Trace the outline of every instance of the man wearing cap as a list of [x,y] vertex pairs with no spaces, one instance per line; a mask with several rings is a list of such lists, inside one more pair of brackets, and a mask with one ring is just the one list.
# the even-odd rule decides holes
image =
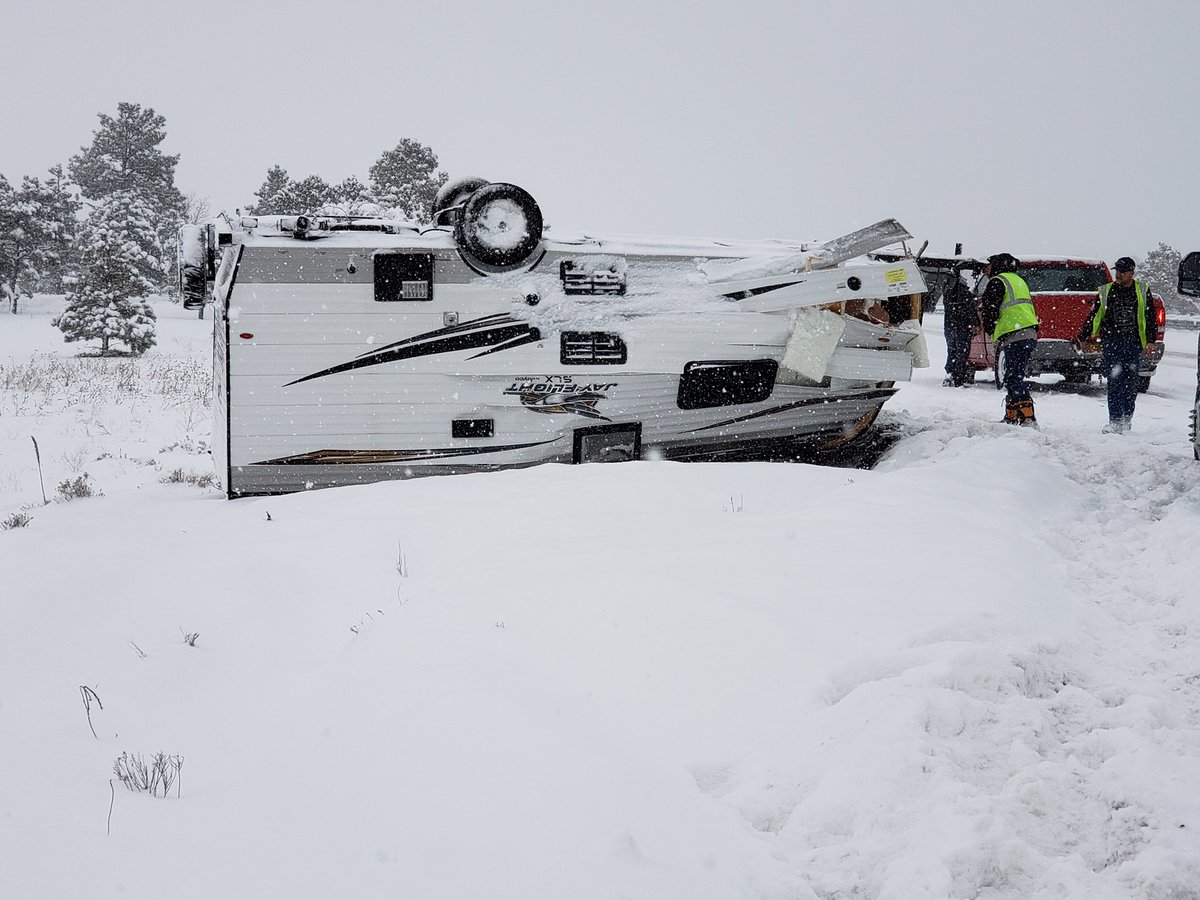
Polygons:
[[1106,375],[1109,421],[1102,433],[1125,433],[1129,431],[1137,397],[1140,362],[1147,340],[1147,313],[1150,293],[1146,283],[1135,279],[1135,261],[1126,255],[1115,262],[1115,281],[1101,287],[1093,304],[1092,311],[1079,336],[1080,341],[1101,341],[1102,363]]
[[988,258],[991,277],[981,299],[983,324],[986,332],[991,334],[996,344],[999,371],[1007,392],[1004,422],[1010,424],[1037,426],[1032,398],[1025,378],[1028,365],[1036,346],[1038,322],[1028,285],[1017,273],[1018,260],[1010,253],[999,253]]

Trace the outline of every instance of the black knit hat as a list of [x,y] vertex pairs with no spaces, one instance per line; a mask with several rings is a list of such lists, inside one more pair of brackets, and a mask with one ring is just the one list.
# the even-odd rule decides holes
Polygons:
[[1116,272],[1130,272],[1136,270],[1136,264],[1134,260],[1128,256],[1124,256],[1117,260],[1114,267]]
[[1018,265],[1018,260],[1011,254],[1006,252],[1002,252],[993,255],[988,258],[988,262],[991,266],[994,275],[1007,272],[1016,272]]

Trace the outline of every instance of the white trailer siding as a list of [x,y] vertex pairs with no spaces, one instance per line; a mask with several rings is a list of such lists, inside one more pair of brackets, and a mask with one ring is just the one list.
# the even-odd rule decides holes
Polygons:
[[[484,276],[460,260],[442,231],[426,236],[405,235],[397,252],[433,255],[432,299],[383,302],[376,299],[375,254],[395,250],[380,235],[357,245],[345,234],[331,247],[282,238],[242,244],[236,267],[221,266],[232,292],[217,310],[214,362],[216,379],[214,455],[230,495],[278,492],[425,474],[576,459],[579,434],[598,427],[635,428],[643,446],[657,446],[670,457],[776,438],[833,439],[873,417],[893,389],[876,381],[843,378],[831,387],[774,384],[760,400],[681,409],[681,376],[691,362],[780,362],[794,324],[789,309],[727,301],[697,273],[696,259],[646,254],[627,255],[629,290],[621,297],[563,295],[558,262],[580,256],[568,246],[550,250],[532,272]],[[564,359],[563,332],[599,333],[618,337],[626,349],[623,363],[574,365]],[[889,348],[880,328],[848,332],[855,347]]]

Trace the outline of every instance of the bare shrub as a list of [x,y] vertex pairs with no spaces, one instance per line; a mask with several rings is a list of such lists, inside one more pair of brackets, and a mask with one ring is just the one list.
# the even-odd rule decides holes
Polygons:
[[19,511],[11,514],[0,522],[0,530],[9,530],[28,526],[33,519],[27,512]]
[[180,630],[186,645],[194,647],[199,636],[199,632],[193,633],[184,632],[181,627]]
[[159,355],[148,359],[82,357],[67,359],[48,356],[36,356],[28,362],[0,366],[0,414],[24,416],[82,406],[100,407],[126,404],[143,400],[158,400],[162,410],[178,409],[187,421],[203,419],[211,397],[211,367],[198,361]]
[[215,475],[210,472],[201,473],[191,472],[186,472],[181,468],[176,468],[168,475],[160,480],[163,484],[189,484],[203,488],[212,487],[215,483]]
[[62,502],[67,502],[75,499],[95,496],[99,493],[91,483],[88,474],[85,472],[73,479],[67,479],[61,482],[56,488],[56,499]]
[[[152,796],[167,796],[171,787],[177,784],[184,760],[182,756],[176,755],[168,756],[160,751],[153,756],[149,764],[138,754],[131,754],[124,752],[114,761],[113,772],[129,791],[148,793]],[[181,785],[177,790],[177,798],[181,790]]]

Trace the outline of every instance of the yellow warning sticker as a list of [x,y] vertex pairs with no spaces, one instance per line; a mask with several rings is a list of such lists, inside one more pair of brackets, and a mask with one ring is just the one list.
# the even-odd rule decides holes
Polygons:
[[902,268],[887,270],[885,273],[886,280],[889,285],[905,282],[907,281],[906,269]]

